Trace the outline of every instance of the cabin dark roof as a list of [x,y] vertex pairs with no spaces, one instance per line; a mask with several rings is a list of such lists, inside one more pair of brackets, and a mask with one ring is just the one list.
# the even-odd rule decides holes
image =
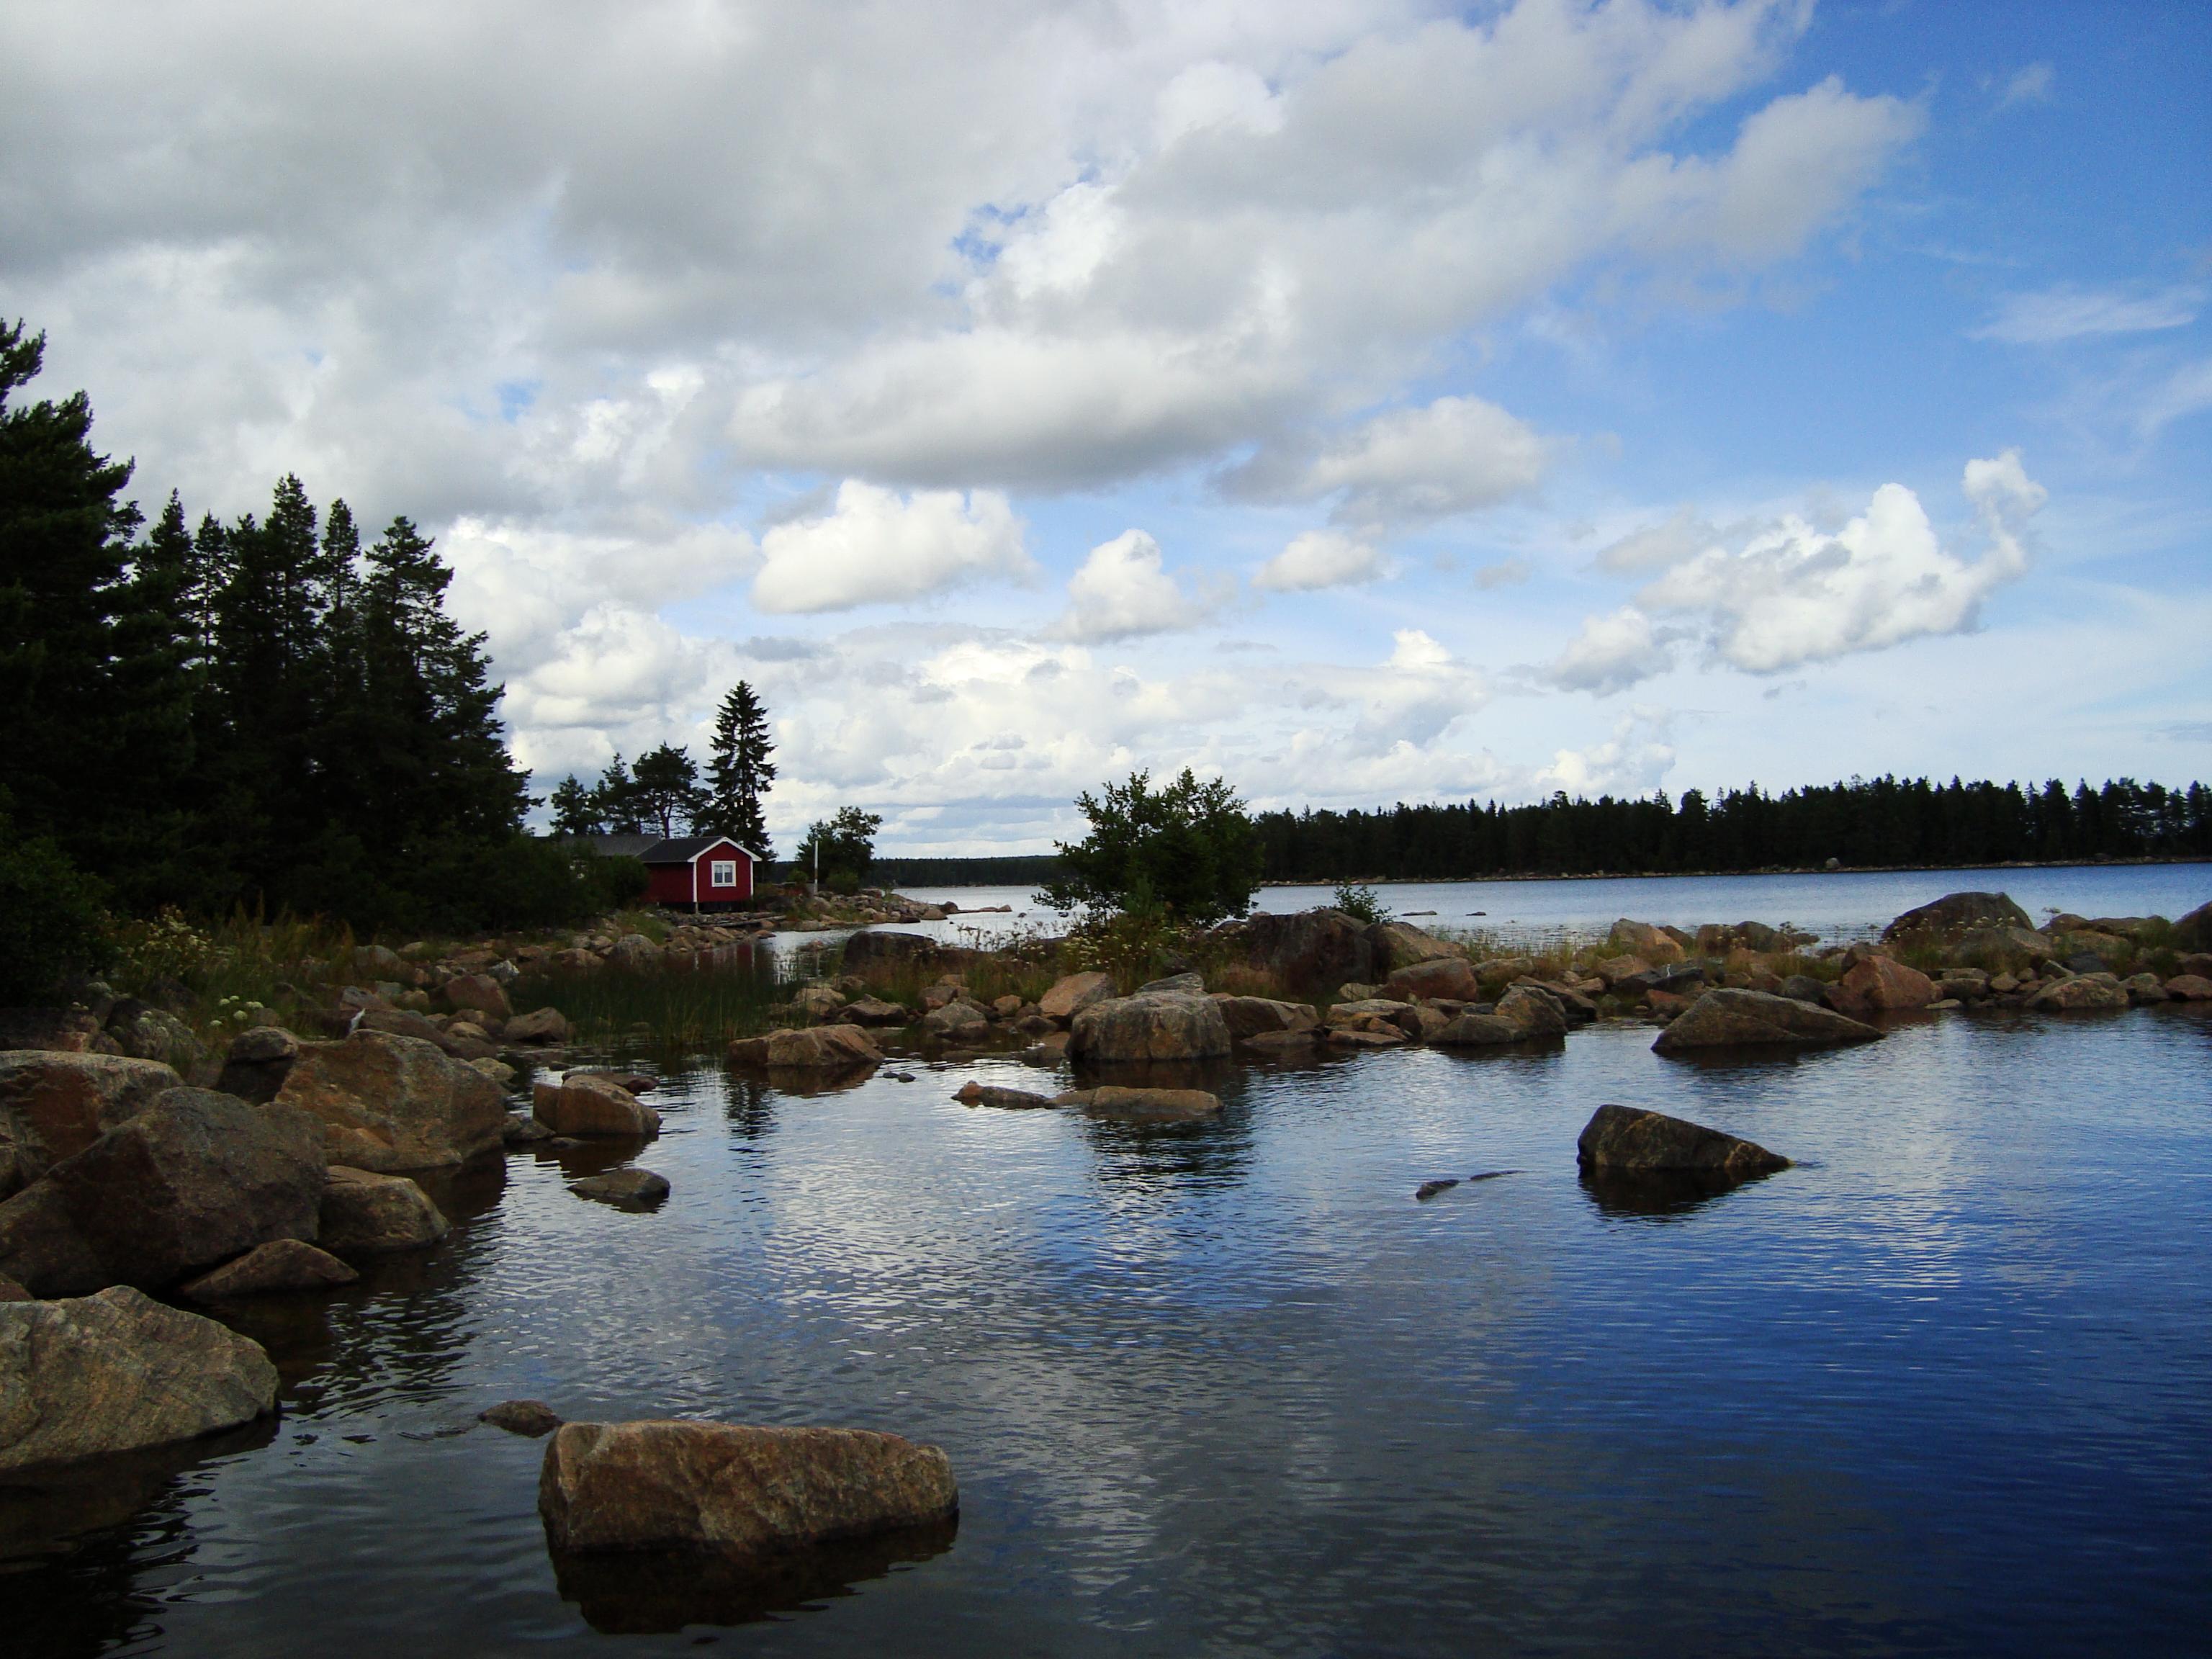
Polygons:
[[637,834],[593,834],[575,838],[596,854],[609,857],[642,857],[647,851],[661,843],[663,838],[657,836]]
[[656,841],[637,855],[648,866],[688,865],[712,847],[726,844],[758,862],[757,856],[727,836],[711,836]]

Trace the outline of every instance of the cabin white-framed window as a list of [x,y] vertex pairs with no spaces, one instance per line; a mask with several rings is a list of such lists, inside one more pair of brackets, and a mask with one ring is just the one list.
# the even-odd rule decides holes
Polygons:
[[730,888],[737,885],[737,861],[733,860],[710,860],[709,885],[717,888]]

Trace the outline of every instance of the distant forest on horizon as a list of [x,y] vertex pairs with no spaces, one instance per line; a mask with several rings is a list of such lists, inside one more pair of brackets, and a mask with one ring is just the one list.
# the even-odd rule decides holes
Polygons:
[[[2039,786],[1881,776],[1765,793],[1756,784],[1707,795],[1572,799],[1561,791],[1545,801],[1507,807],[1494,801],[1257,812],[1253,818],[1266,852],[1265,880],[1310,882],[1744,872],[1825,867],[1829,860],[1859,869],[2212,857],[2212,790],[2201,781],[2177,787],[2122,779],[2069,790],[2057,779]],[[1017,885],[1048,881],[1060,871],[1054,854],[994,857],[877,858],[872,879],[907,887]]]

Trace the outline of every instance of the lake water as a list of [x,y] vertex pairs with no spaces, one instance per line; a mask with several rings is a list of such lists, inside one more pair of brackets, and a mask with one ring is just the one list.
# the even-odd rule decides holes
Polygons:
[[[1594,1027],[1547,1051],[1461,1056],[1417,1048],[1219,1074],[1220,1121],[1143,1132],[1058,1113],[969,1110],[950,1097],[970,1077],[1049,1090],[1058,1079],[1007,1060],[905,1068],[840,1092],[791,1094],[704,1066],[669,1079],[664,1135],[637,1158],[675,1184],[659,1212],[627,1214],[576,1199],[566,1184],[611,1154],[523,1155],[436,1188],[458,1224],[445,1245],[327,1297],[271,1300],[238,1318],[285,1369],[286,1414],[275,1428],[122,1486],[46,1498],[108,1506],[72,1552],[0,1577],[9,1654],[459,1655],[562,1652],[1279,1655],[2203,1652],[2212,1613],[2212,1016],[2171,1006],[2103,1017],[1923,1016],[1869,1047],[1796,1059],[1687,1064],[1652,1054],[1648,1028]],[[963,1515],[950,1548],[750,1624],[610,1635],[562,1595],[533,1508],[542,1445],[473,1424],[483,1406],[523,1395],[580,1419],[669,1415],[883,1427],[944,1446],[961,1480]],[[1595,1104],[1654,1107],[1752,1137],[1801,1164],[1702,1203],[1595,1193],[1577,1176],[1574,1139]],[[620,1583],[592,1618],[630,1626],[671,1616]],[[0,1504],[0,1537],[37,1532],[41,1511]],[[1423,1179],[1512,1171],[1415,1202]]]
[[[2200,864],[1838,872],[1826,874],[1582,878],[1554,880],[1386,884],[1374,890],[1387,909],[1431,928],[1486,931],[1527,939],[1603,933],[1617,917],[1678,927],[1754,920],[1774,925],[1791,924],[1835,942],[1868,937],[1898,914],[1948,893],[1963,890],[2008,891],[2039,923],[2056,911],[2091,916],[2160,915],[2175,918],[2212,899],[2212,865]],[[993,931],[1060,926],[1057,915],[1034,904],[1034,888],[902,889],[931,902],[951,899],[963,908],[1007,905],[1007,912],[962,917],[958,922]],[[1262,887],[1255,896],[1257,908],[1293,913],[1331,902],[1332,886]],[[930,932],[945,932],[945,925],[922,924]]]

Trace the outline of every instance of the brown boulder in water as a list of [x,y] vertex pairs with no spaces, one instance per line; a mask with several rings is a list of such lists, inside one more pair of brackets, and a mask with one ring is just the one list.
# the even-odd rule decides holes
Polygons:
[[239,1257],[179,1286],[178,1294],[194,1302],[210,1303],[248,1296],[291,1291],[318,1289],[352,1282],[360,1277],[355,1270],[322,1249],[297,1239],[283,1239],[259,1245]]
[[629,1090],[605,1075],[571,1073],[557,1081],[540,1082],[533,1089],[533,1116],[556,1134],[574,1136],[647,1137],[658,1133],[661,1123],[657,1110],[639,1102]]
[[1218,1005],[1205,996],[1176,993],[1108,1000],[1085,1009],[1074,1018],[1068,1052],[1073,1058],[1097,1062],[1168,1061],[1211,1059],[1229,1055],[1232,1047],[1230,1031]]
[[1883,955],[1861,952],[1826,994],[1827,1004],[1837,1012],[1858,1019],[1871,1012],[1904,1011],[1923,1008],[1937,998],[1934,983],[1926,975]]
[[133,1288],[118,1285],[78,1299],[0,1304],[0,1472],[40,1466],[197,1437],[252,1420],[274,1411],[277,1372],[260,1346],[210,1319],[157,1303]]
[[321,1208],[321,1244],[333,1255],[351,1258],[428,1247],[445,1237],[450,1226],[427,1194],[414,1182],[404,1176],[381,1175],[342,1166],[330,1168]]
[[1109,1086],[1069,1091],[1054,1098],[1054,1104],[1073,1106],[1091,1116],[1137,1125],[1152,1125],[1194,1121],[1218,1115],[1223,1108],[1218,1097],[1208,1091],[1186,1089]]
[[550,1544],[556,1552],[679,1551],[763,1557],[946,1519],[957,1512],[957,1488],[943,1451],[887,1433],[851,1429],[737,1426],[692,1421],[649,1420],[615,1424],[566,1423],[553,1435],[542,1467],[538,1504]]
[[361,1029],[340,1042],[304,1043],[276,1099],[278,1105],[301,1108],[322,1121],[326,1155],[331,1164],[384,1172],[455,1165],[499,1146],[507,1114],[503,1092],[493,1079],[425,1040]]
[[1577,1140],[1577,1162],[1588,1170],[1644,1174],[1695,1174],[1738,1179],[1791,1167],[1791,1161],[1745,1139],[1656,1112],[1608,1104],[1599,1107]]
[[1839,1045],[1879,1040],[1881,1030],[1823,1007],[1782,996],[1746,989],[1723,988],[1707,991],[1683,1011],[1662,1031],[1653,1046],[1656,1052],[1668,1054],[1691,1048],[1759,1046],[1802,1048]]

